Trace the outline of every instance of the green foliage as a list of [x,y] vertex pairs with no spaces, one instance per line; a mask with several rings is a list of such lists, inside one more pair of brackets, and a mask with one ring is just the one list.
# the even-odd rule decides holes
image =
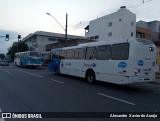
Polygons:
[[25,42],[19,41],[21,42],[14,42],[10,48],[8,48],[8,52],[7,55],[11,55],[12,61],[13,59],[14,61],[15,53],[19,52],[23,52],[28,50],[28,48],[27,44],[23,43]]
[[5,58],[5,55],[4,54],[0,54],[0,58],[3,59]]

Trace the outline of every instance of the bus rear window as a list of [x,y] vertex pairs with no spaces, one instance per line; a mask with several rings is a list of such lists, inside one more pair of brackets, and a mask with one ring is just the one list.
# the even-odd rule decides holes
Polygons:
[[123,43],[119,44],[113,44],[111,48],[112,52],[112,54],[111,59],[114,60],[127,60],[129,56],[129,43]]

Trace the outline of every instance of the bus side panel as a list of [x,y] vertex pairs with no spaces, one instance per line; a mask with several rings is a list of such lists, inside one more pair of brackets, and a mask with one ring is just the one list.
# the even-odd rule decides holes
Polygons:
[[21,58],[21,63],[20,61],[21,66],[27,66],[27,59],[25,58]]
[[[103,60],[99,63],[98,61],[98,64],[96,64],[97,67],[95,68],[96,78],[96,79],[101,81],[113,83],[118,84],[124,84],[128,83],[128,72],[127,63],[129,62],[125,61],[118,60],[114,61],[116,60]],[[120,63],[124,65],[120,65],[124,67],[118,67]],[[123,64],[126,63],[126,65]]]
[[77,64],[78,62],[77,61],[79,60],[67,59],[63,59],[62,61],[61,59],[60,69],[62,74],[73,75],[74,76],[78,76]]

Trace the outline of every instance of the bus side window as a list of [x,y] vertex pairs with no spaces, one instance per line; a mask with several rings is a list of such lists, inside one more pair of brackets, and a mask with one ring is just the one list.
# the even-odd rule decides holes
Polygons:
[[86,50],[86,59],[90,59],[88,60],[92,59],[90,60],[95,59],[96,47],[88,47]]
[[129,43],[122,43],[118,44],[113,44],[111,48],[112,52],[112,56],[111,59],[114,60],[128,60],[129,56]]
[[79,49],[75,49],[75,53],[74,58],[77,59],[78,59],[79,55]]
[[63,49],[61,52],[60,50],[60,59],[65,59],[66,53]]
[[109,45],[102,45],[97,47],[96,58],[98,60],[109,60],[111,57],[111,46]]
[[79,50],[79,54],[78,59],[84,59],[85,51],[85,49],[84,48],[80,48]]
[[79,49],[75,49],[75,54],[74,58],[77,59],[84,59],[84,57],[85,53],[84,48],[77,48]]
[[66,51],[66,58],[69,59],[74,59],[74,49],[70,49]]

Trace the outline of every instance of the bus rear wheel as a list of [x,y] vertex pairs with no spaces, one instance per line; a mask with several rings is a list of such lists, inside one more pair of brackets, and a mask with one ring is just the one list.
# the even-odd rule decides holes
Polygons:
[[92,84],[95,82],[95,74],[92,70],[88,70],[90,71],[87,71],[86,76],[87,81]]
[[60,73],[60,69],[59,71],[58,67],[55,67],[54,71],[56,75],[59,75]]

